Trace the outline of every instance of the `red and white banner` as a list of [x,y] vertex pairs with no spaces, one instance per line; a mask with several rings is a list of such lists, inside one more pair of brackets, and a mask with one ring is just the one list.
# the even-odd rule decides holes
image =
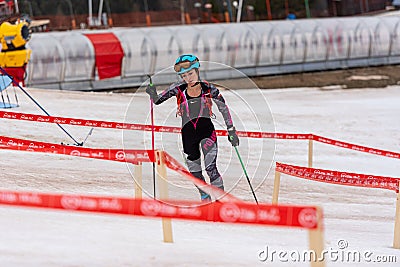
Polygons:
[[319,142],[339,147],[343,148],[350,149],[366,153],[368,153],[376,155],[400,159],[400,153],[382,150],[353,144],[340,141],[323,137],[315,135],[312,135],[312,139]]
[[0,136],[0,149],[18,150],[20,151],[37,152],[58,154],[82,157],[125,162],[136,164],[143,162],[154,162],[154,158],[152,150],[137,150],[115,149],[105,149],[85,148],[81,147],[56,144],[26,140],[2,136]]
[[[34,122],[53,123],[69,125],[78,126],[82,126],[98,128],[119,129],[126,130],[152,131],[152,125],[137,124],[133,124],[117,122],[113,122],[94,120],[90,120],[71,118],[40,115],[23,113],[19,113],[0,111],[0,118],[8,119],[12,119],[26,121]],[[180,133],[181,131],[180,127],[160,126],[155,126],[155,132],[163,132]]]
[[[53,123],[77,126],[82,126],[100,128],[127,130],[152,131],[152,125],[116,122],[93,120],[78,119],[74,118],[60,117],[40,115],[23,113],[19,113],[0,111],[0,118],[7,119],[11,119],[34,122]],[[244,131],[237,131],[238,136],[242,137],[257,138],[293,139],[299,139],[303,140],[313,138],[308,134],[297,134],[275,133]],[[154,132],[177,133],[181,133],[181,127],[165,126],[160,126],[154,125]],[[219,136],[227,136],[227,130],[216,130],[216,134]]]
[[166,165],[169,169],[173,170],[192,181],[195,185],[213,197],[213,198],[223,202],[241,202],[243,201],[226,192],[216,187],[210,185],[199,179],[195,177],[183,166],[175,159],[166,152],[165,151],[161,154],[164,156],[164,161]]
[[289,175],[310,180],[343,185],[362,187],[375,188],[387,189],[392,190],[399,192],[399,186],[400,178],[396,178],[363,174],[359,174],[353,173],[336,171],[319,169],[295,166],[276,162],[276,171]]
[[[78,126],[95,127],[113,129],[147,131],[152,131],[152,125],[115,122],[102,121],[60,117],[47,116],[31,114],[0,111],[0,118],[11,119],[35,122],[54,123]],[[273,133],[249,131],[237,131],[238,137],[257,138],[266,138],[292,140],[312,140],[330,145],[376,155],[400,159],[400,153],[382,150],[353,144],[327,138],[312,134]],[[164,126],[160,126],[154,125],[154,132],[176,133],[180,133],[181,131],[180,127]],[[227,130],[216,130],[217,136],[227,136]]]
[[[153,150],[134,150],[112,149],[98,149],[69,146],[26,140],[0,136],[0,149],[19,150],[19,151],[36,152],[58,154],[81,157],[126,162],[136,164],[144,162],[155,162]],[[167,167],[181,174],[190,180],[204,191],[220,201],[241,202],[241,200],[227,193],[196,178],[188,171],[175,159],[165,152],[163,152],[164,161]]]
[[229,203],[213,202],[205,205],[199,202],[179,201],[168,200],[168,203],[163,202],[151,199],[139,199],[112,197],[102,197],[62,194],[48,194],[28,192],[0,191],[0,204],[4,205],[45,208],[58,209],[62,210],[106,213],[143,216],[150,217],[161,217],[192,220],[232,223],[240,223],[279,226],[296,227],[308,229],[315,229],[318,225],[317,208],[312,206],[296,206],[255,204],[245,203]]

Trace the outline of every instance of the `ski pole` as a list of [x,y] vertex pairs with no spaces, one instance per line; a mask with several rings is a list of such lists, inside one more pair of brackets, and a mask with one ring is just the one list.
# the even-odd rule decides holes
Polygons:
[[234,146],[235,149],[243,170],[246,177],[251,190],[255,200],[258,206],[258,201],[252,186],[246,170],[240,155],[238,150],[237,146]]
[[[152,134],[152,146],[153,158],[155,159],[155,142],[154,119],[154,103],[152,98],[150,96],[150,104],[151,116]],[[156,196],[156,189],[155,170],[155,163],[153,160],[153,197],[155,200]],[[150,75],[148,75],[149,79],[149,85],[152,86],[153,86],[153,84],[152,79]]]
[[82,145],[86,142],[89,136],[92,135],[94,128],[92,127],[86,136],[87,137],[83,140],[85,141],[82,141]]
[[[0,69],[1,73],[5,74],[6,75],[11,79],[13,84],[15,85],[33,101],[47,116],[51,116],[33,97],[24,89],[15,81],[13,77],[8,74],[1,66]],[[63,128],[60,124],[56,123],[61,130],[65,133],[74,141],[77,146],[83,146],[83,142],[79,143],[72,135]]]

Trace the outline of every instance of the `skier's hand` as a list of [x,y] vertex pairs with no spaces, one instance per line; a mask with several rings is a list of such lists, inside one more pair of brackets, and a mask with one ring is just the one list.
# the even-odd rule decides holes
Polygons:
[[153,85],[148,85],[146,89],[146,93],[149,95],[151,99],[156,100],[158,97],[157,90],[156,92],[156,87]]
[[239,139],[236,133],[236,131],[235,127],[232,127],[228,128],[228,139],[229,141],[234,147],[239,146]]

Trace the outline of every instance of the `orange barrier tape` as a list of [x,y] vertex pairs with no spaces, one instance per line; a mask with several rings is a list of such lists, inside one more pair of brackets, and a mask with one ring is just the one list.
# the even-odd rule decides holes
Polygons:
[[280,163],[278,161],[276,164],[276,171],[292,176],[317,181],[335,184],[354,186],[360,187],[377,188],[392,190],[399,192],[399,184],[400,178],[396,178],[363,174],[359,174],[353,173],[336,171],[302,167]]
[[34,193],[30,192],[0,191],[0,204],[4,205],[58,209],[63,210],[132,215],[151,217],[161,217],[192,220],[232,223],[239,223],[295,227],[310,229],[315,229],[318,225],[317,211],[316,207],[310,206],[300,206],[270,205],[262,204],[258,205],[247,203],[229,203],[213,202],[206,205],[202,205],[198,202],[180,201],[170,201],[169,199],[167,203],[151,199],[138,199],[114,197],[100,197],[79,195]]
[[100,149],[71,146],[26,140],[2,136],[0,136],[0,149],[18,150],[22,151],[35,152],[49,153],[66,155],[90,158],[126,162],[136,164],[142,162],[154,162],[154,155],[151,150],[137,150],[115,149]]

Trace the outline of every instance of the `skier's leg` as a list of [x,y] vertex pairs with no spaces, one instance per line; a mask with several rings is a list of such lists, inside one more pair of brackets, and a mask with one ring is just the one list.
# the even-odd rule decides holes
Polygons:
[[212,185],[219,188],[219,189],[224,190],[224,186],[222,177],[219,172],[216,165],[218,150],[216,132],[215,134],[215,130],[210,137],[202,140],[201,145],[204,156],[205,168],[208,175],[209,176],[211,185]]
[[[186,159],[186,162],[189,170],[193,176],[205,182],[205,179],[202,173],[200,154],[199,157],[197,159],[193,160],[192,159],[192,155],[188,155]],[[201,199],[203,201],[210,201],[211,199],[210,195],[205,192],[198,187],[196,186],[198,189],[200,193]]]
[[[195,177],[205,182],[205,179],[202,173],[200,153],[199,144],[197,143],[191,142],[187,139],[186,138],[182,138],[183,142],[184,153],[187,155],[186,159],[186,163],[188,167],[190,173]],[[201,199],[203,201],[210,201],[211,199],[210,195],[205,192],[198,187],[196,186],[198,189],[200,193]]]

